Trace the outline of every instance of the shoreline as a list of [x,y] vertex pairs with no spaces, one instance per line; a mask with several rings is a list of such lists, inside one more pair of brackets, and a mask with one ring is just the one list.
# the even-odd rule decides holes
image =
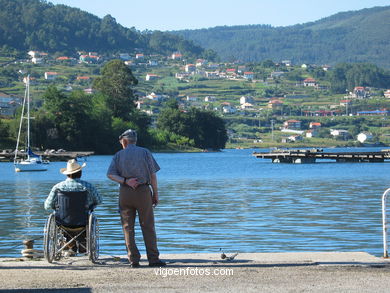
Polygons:
[[1,292],[15,292],[19,290],[26,292],[43,292],[48,289],[57,291],[64,290],[68,292],[128,292],[132,291],[143,292],[262,292],[299,292],[303,291],[316,292],[387,292],[390,285],[390,260],[374,256],[364,252],[291,252],[286,253],[245,253],[239,254],[232,260],[221,259],[221,254],[212,253],[172,254],[162,254],[160,258],[169,264],[163,268],[150,268],[144,256],[141,260],[141,268],[132,269],[129,265],[125,256],[102,256],[99,260],[100,264],[93,264],[85,257],[74,257],[63,259],[56,263],[50,264],[43,260],[21,260],[17,258],[0,258],[0,278]]

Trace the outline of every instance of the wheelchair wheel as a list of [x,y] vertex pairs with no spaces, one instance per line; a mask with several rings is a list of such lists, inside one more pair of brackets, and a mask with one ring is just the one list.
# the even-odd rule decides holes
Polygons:
[[51,214],[47,219],[44,231],[44,256],[49,263],[52,263],[53,260],[58,260],[57,251],[58,234],[58,230],[55,219],[55,215]]
[[94,263],[98,260],[99,254],[99,230],[98,221],[94,214],[92,212],[89,216],[87,235],[87,239],[88,253],[89,259]]

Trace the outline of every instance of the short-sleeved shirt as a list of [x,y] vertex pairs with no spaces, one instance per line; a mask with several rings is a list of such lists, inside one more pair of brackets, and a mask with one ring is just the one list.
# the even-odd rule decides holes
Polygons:
[[149,150],[145,148],[137,146],[133,144],[129,144],[126,148],[117,152],[114,156],[108,169],[107,175],[115,175],[126,178],[137,178],[139,183],[151,183],[151,174],[155,173],[161,169],[158,164]]
[[96,206],[101,203],[102,203],[102,199],[97,190],[93,185],[88,182],[82,180],[78,178],[74,179],[68,177],[67,179],[53,186],[48,197],[45,202],[44,206],[46,210],[55,209],[56,203],[57,201],[58,191],[83,191],[88,190],[88,206],[92,207]]

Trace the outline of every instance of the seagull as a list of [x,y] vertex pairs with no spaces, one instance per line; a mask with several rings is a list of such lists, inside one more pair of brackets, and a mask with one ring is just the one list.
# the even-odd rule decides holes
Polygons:
[[234,259],[239,253],[237,252],[231,256],[227,256],[222,250],[222,248],[220,248],[221,253],[222,251],[221,255],[221,259],[224,259],[228,261],[234,260]]

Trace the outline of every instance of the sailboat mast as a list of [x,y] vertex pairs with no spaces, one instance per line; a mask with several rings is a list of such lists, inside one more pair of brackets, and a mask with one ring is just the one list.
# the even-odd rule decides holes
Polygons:
[[[14,161],[16,161],[19,148],[20,139],[23,122],[24,116],[25,106],[27,98],[27,86],[26,88],[23,101],[22,108],[21,116],[20,121],[18,134],[16,147],[15,150],[15,154]],[[27,84],[29,81],[29,75],[27,78]]]
[[[30,90],[29,86],[30,78],[28,74],[27,79],[27,148],[29,153],[30,145]],[[29,158],[29,155],[28,156]]]

